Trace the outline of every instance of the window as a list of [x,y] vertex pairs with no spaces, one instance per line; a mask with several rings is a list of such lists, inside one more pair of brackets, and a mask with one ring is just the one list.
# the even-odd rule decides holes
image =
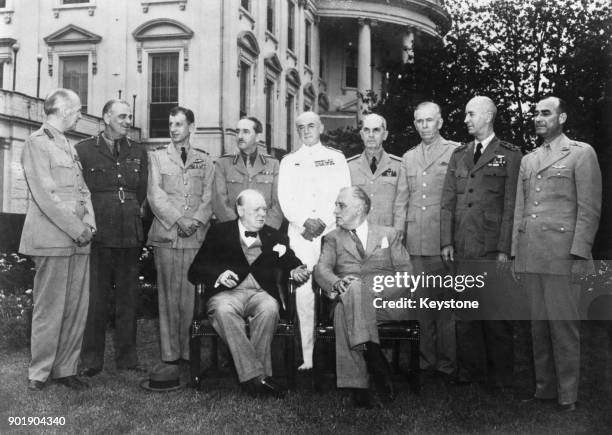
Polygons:
[[274,82],[266,78],[265,85],[265,132],[266,148],[269,155],[271,153],[273,136],[273,111],[274,103],[273,105],[274,93]]
[[4,62],[0,62],[0,89],[4,89],[4,84],[3,86],[4,80],[3,82],[4,76]]
[[6,8],[6,0],[0,0],[0,9]]
[[168,123],[169,112],[171,108],[178,105],[178,83],[179,53],[156,53],[150,55],[150,97],[149,120],[149,138],[166,138],[169,136]]
[[250,0],[241,0],[241,7],[248,11],[250,11]]
[[250,70],[250,65],[246,63],[241,61],[240,64],[240,98],[239,117],[241,118],[247,116],[249,104],[249,92]]
[[88,55],[80,56],[70,56],[60,57],[60,69],[61,87],[73,90],[80,97],[82,108],[82,112],[87,114],[88,98]]
[[349,46],[345,52],[345,88],[356,88],[358,79],[357,56],[356,50]]
[[66,5],[71,4],[88,3],[89,3],[89,0],[62,0],[62,4]]
[[294,106],[295,96],[292,94],[287,94],[286,103],[286,128],[287,152],[291,152],[293,143],[294,121]]
[[275,25],[274,21],[275,9],[274,4],[275,6],[275,0],[267,0],[267,7],[266,18],[267,16],[266,28],[270,33],[274,34],[274,25]]
[[295,6],[291,0],[288,0],[288,21],[287,19],[288,40],[287,45],[290,50],[294,51],[294,40],[295,18]]
[[305,50],[304,59],[305,65],[309,66],[311,61],[311,41],[312,25],[310,21],[306,20],[305,23]]

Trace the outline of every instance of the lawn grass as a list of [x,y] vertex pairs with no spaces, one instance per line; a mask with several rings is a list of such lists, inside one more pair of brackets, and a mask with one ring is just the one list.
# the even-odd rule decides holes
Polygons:
[[[107,350],[107,366],[103,372],[90,380],[91,390],[76,393],[57,385],[50,385],[42,392],[29,393],[26,387],[29,353],[27,349],[3,350],[0,355],[0,433],[202,433],[206,434],[231,433],[479,433],[612,433],[612,370],[611,353],[606,332],[593,324],[583,323],[583,333],[581,386],[578,411],[571,414],[560,414],[553,405],[522,404],[517,396],[532,392],[533,374],[530,362],[529,332],[527,324],[518,325],[516,336],[516,398],[506,398],[493,395],[478,386],[459,387],[447,385],[442,379],[423,377],[420,397],[411,393],[407,382],[398,382],[399,393],[395,402],[387,409],[364,410],[353,408],[349,395],[332,388],[320,393],[314,392],[309,377],[298,378],[298,389],[282,400],[251,398],[242,393],[231,371],[227,370],[218,378],[205,380],[204,390],[200,392],[187,388],[168,393],[150,393],[139,386],[140,375],[115,371],[112,361],[112,349]],[[148,367],[155,365],[159,357],[157,321],[139,320],[138,344],[141,362]],[[17,428],[8,425],[8,416],[63,416],[66,420],[65,427],[29,426]]]

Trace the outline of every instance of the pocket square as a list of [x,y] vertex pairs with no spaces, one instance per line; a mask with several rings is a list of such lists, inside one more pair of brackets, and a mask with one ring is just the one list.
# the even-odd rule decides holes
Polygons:
[[388,237],[384,236],[381,241],[380,245],[381,249],[384,249],[389,247],[389,243],[387,238]]
[[281,257],[285,254],[287,250],[286,246],[279,243],[277,243],[273,248],[272,250],[278,253],[278,256]]

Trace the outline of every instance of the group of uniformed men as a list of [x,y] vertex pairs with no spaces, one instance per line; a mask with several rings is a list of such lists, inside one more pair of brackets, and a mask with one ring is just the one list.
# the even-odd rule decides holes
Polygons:
[[[266,224],[278,230],[286,217],[290,247],[310,273],[320,257],[322,237],[335,228],[334,203],[340,189],[352,185],[361,187],[372,201],[367,221],[400,230],[416,274],[487,273],[487,290],[495,294],[510,288],[500,273],[513,267],[526,287],[532,314],[533,351],[536,379],[535,392],[529,401],[557,400],[563,410],[575,410],[578,389],[580,342],[577,304],[578,292],[571,279],[588,268],[601,207],[601,176],[595,152],[588,144],[568,139],[563,133],[568,111],[563,100],[551,96],[536,103],[534,127],[544,143],[524,158],[518,148],[494,135],[495,106],[489,98],[476,95],[466,106],[465,125],[475,140],[460,145],[439,135],[444,120],[439,106],[431,101],[419,104],[414,111],[414,125],[422,140],[400,158],[382,150],[388,132],[385,119],[373,113],[362,120],[363,153],[346,160],[340,151],[321,145],[322,122],[314,112],[301,113],[295,123],[302,146],[279,161],[257,148],[263,124],[254,117],[245,117],[237,123],[237,153],[220,156],[214,164],[207,152],[193,146],[190,137],[195,129],[194,112],[180,106],[169,113],[170,144],[147,153],[143,146],[126,137],[132,121],[129,103],[112,99],[103,107],[104,131],[72,147],[63,134],[75,126],[80,116],[80,100],[74,92],[59,88],[45,99],[46,122],[26,142],[22,162],[31,195],[19,252],[32,256],[36,266],[29,389],[41,390],[49,377],[75,390],[88,387],[77,375],[94,376],[102,370],[109,293],[115,287],[115,354],[117,369],[143,371],[136,355],[136,324],[138,261],[144,238],[142,222],[146,198],[154,216],[147,243],[153,246],[159,295],[161,360],[172,365],[189,358],[189,331],[195,294],[186,274],[209,229],[213,215],[221,222],[236,220],[236,200],[245,188],[260,191],[267,205]],[[449,309],[436,316],[420,316],[421,346],[420,369],[440,373],[454,384],[484,382],[495,391],[503,393],[511,386],[513,367],[513,334],[511,321],[493,319],[458,321]],[[312,367],[314,299],[311,273],[302,274],[296,295],[304,371]],[[445,298],[441,290],[427,289],[431,298]]]

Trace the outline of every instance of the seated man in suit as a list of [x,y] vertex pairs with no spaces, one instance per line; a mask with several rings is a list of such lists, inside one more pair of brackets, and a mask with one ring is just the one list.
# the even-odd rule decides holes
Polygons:
[[323,289],[328,297],[337,301],[334,311],[334,326],[336,338],[337,387],[342,388],[353,388],[356,406],[371,408],[376,400],[368,388],[370,373],[373,377],[381,400],[389,403],[394,397],[389,366],[379,345],[377,322],[408,319],[408,308],[374,308],[390,300],[398,300],[403,297],[410,297],[410,288],[385,287],[383,291],[378,293],[373,290],[375,279],[400,272],[412,273],[412,268],[409,255],[401,241],[401,234],[395,229],[367,223],[367,218],[370,208],[370,198],[361,188],[354,186],[341,189],[335,204],[336,229],[324,237],[322,252],[314,273],[315,279]]
[[[239,379],[249,394],[281,397],[284,391],[272,380],[271,343],[279,317],[279,306],[275,280],[275,271],[281,270],[290,273],[291,277],[299,283],[307,280],[309,273],[289,247],[287,238],[274,228],[265,225],[267,209],[265,199],[259,191],[246,189],[238,195],[236,201],[238,219],[213,226],[209,231],[189,270],[188,277],[192,284],[202,283],[205,287],[204,297],[207,302],[207,313],[215,330],[227,344],[233,359]],[[246,318],[250,318],[250,340],[246,334],[244,324]]]

